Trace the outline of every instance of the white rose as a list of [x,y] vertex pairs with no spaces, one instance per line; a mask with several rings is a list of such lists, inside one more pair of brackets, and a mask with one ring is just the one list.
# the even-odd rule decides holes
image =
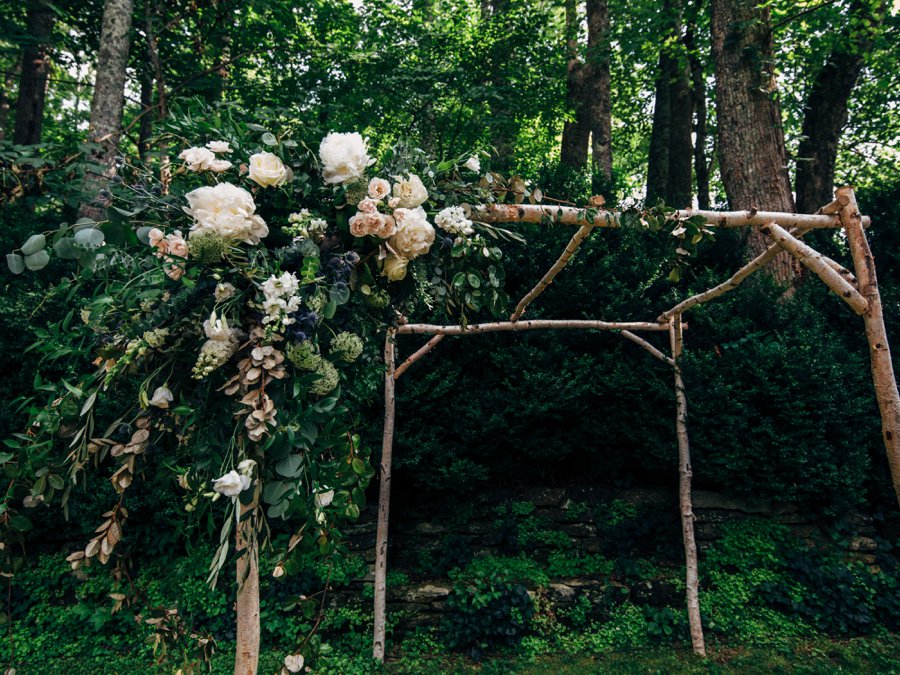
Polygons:
[[218,154],[227,154],[232,152],[229,143],[226,141],[211,141],[206,144],[206,148],[212,152]]
[[326,183],[331,184],[342,184],[362,177],[367,167],[371,162],[368,153],[366,142],[359,133],[337,133],[331,132],[323,139],[320,145],[319,153],[323,166],[323,176]]
[[369,182],[368,189],[368,196],[375,200],[383,200],[390,194],[391,188],[390,184],[386,179],[376,177]]
[[393,255],[389,255],[383,262],[383,274],[390,281],[399,281],[406,277],[409,260],[405,258]]
[[285,166],[281,159],[274,154],[269,152],[263,152],[251,156],[249,160],[249,178],[258,184],[263,187],[277,187],[282,185],[291,179],[292,175],[289,168]]
[[472,156],[465,162],[464,166],[470,170],[477,173],[481,171],[480,159],[476,156]]
[[400,199],[395,197],[391,197],[388,201],[388,206],[393,209],[398,207],[400,202]]
[[205,186],[192,191],[184,195],[190,205],[182,209],[189,215],[193,217],[195,221],[191,228],[191,235],[209,232],[213,232],[227,240],[235,240],[250,244],[258,244],[260,240],[268,235],[268,228],[264,220],[255,214],[256,206],[251,194],[246,190],[229,183],[221,183],[214,186]]
[[229,169],[233,166],[232,163],[226,160],[216,159],[210,163],[208,169],[216,173],[220,173],[225,171]]
[[199,171],[208,169],[210,165],[216,158],[212,151],[206,148],[192,147],[181,152],[179,156],[186,164],[188,169],[194,171]]
[[161,409],[168,409],[170,404],[174,399],[173,395],[169,389],[165,386],[156,388],[156,389],[149,401],[149,405],[157,407]]
[[217,492],[229,497],[235,497],[250,486],[251,481],[249,477],[240,475],[237,471],[232,470],[221,477],[213,481],[213,489]]
[[369,198],[364,198],[359,202],[358,206],[358,210],[363,213],[371,214],[377,212],[377,204],[376,200]]
[[398,230],[391,238],[389,243],[394,252],[400,256],[411,260],[428,252],[435,239],[435,231],[431,224],[427,222],[427,216],[423,208],[419,207],[414,209],[397,209],[394,213]]
[[414,174],[410,174],[405,180],[399,177],[393,187],[393,196],[399,200],[398,205],[399,207],[411,209],[418,207],[428,199],[428,193],[420,178]]

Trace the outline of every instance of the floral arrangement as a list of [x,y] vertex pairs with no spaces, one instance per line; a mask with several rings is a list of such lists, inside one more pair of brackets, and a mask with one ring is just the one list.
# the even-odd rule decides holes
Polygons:
[[[8,495],[4,504],[14,535],[32,507],[66,501],[88,467],[107,468],[116,497],[95,537],[68,558],[73,568],[111,559],[129,518],[124,495],[157,455],[156,470],[170,472],[186,512],[211,516],[222,525],[208,575],[211,585],[234,554],[233,535],[248,507],[256,513],[252,535],[271,547],[274,577],[294,572],[306,565],[305,555],[340,551],[339,523],[357,517],[373,472],[368,450],[353,431],[358,402],[376,391],[384,370],[377,351],[387,327],[416,310],[449,314],[456,323],[484,309],[498,316],[507,307],[500,241],[517,238],[506,230],[471,220],[463,201],[494,201],[510,189],[501,176],[482,173],[477,155],[434,163],[418,150],[397,146],[378,163],[360,133],[327,133],[315,151],[288,137],[251,126],[236,126],[182,150],[156,174],[145,167],[123,167],[111,188],[113,201],[106,221],[81,220],[32,237],[7,259],[12,272],[41,269],[55,259],[77,261],[81,271],[60,281],[53,294],[86,301],[71,310],[52,341],[37,344],[47,366],[80,361],[82,376],[67,366],[68,375],[57,382],[36,381],[37,395],[24,402],[31,415],[27,430],[7,442],[27,493],[21,506]],[[271,536],[269,523],[289,520],[293,536]]]

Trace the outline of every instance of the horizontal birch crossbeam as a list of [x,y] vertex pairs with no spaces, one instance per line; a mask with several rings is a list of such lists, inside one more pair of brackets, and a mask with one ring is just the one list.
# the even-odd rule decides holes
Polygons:
[[853,285],[829,264],[830,260],[826,258],[806,244],[793,236],[783,228],[774,223],[770,223],[760,228],[760,231],[772,238],[777,244],[818,276],[830,289],[850,306],[856,313],[861,315],[865,313],[868,306],[868,302]]
[[[586,224],[596,227],[618,228],[621,224],[621,212],[598,210],[590,212],[585,208],[539,204],[485,204],[481,205],[463,205],[471,219],[487,223],[540,223],[549,218],[550,222],[582,226]],[[809,229],[837,229],[842,227],[840,216],[833,214],[797,214],[751,210],[726,212],[688,209],[675,211],[673,215],[683,220],[696,216],[704,217],[708,226],[730,228],[760,226],[773,222],[783,227]],[[870,222],[869,216],[862,216],[863,227],[868,227]]]
[[611,322],[595,320],[521,320],[513,322],[496,322],[466,325],[406,324],[397,326],[396,330],[397,334],[461,335],[471,335],[492,332],[513,332],[530,330],[553,329],[574,329],[612,331],[668,331],[668,325],[652,322]]

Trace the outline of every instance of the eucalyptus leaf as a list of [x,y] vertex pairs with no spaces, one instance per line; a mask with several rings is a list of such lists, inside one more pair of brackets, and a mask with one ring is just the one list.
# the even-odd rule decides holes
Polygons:
[[46,245],[46,237],[42,234],[35,234],[28,238],[28,240],[22,245],[21,250],[22,254],[27,257],[27,256],[32,255],[44,249]]
[[24,260],[25,266],[32,271],[37,271],[42,269],[48,265],[50,260],[49,253],[45,250],[39,250],[38,252],[26,256]]
[[7,265],[12,273],[17,275],[23,273],[25,269],[25,263],[23,258],[20,254],[7,254],[6,257]]
[[73,260],[78,258],[82,252],[76,245],[74,239],[70,237],[65,237],[58,240],[53,246],[54,251],[60,259],[69,260]]

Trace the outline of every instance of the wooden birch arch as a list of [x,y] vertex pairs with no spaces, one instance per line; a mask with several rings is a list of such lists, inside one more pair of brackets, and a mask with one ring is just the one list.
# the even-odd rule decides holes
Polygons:
[[[683,350],[684,312],[729,292],[784,250],[809,269],[864,319],[870,349],[871,367],[893,486],[900,505],[900,399],[891,361],[872,254],[864,232],[870,220],[860,215],[852,187],[837,189],[835,200],[812,215],[760,211],[722,212],[683,210],[676,213],[682,219],[702,215],[710,227],[755,227],[773,241],[770,247],[719,285],[689,297],[650,321],[556,320],[522,320],[525,310],[553,281],[579,247],[595,228],[620,226],[618,212],[595,211],[592,220],[583,208],[534,205],[487,205],[466,207],[472,218],[488,223],[553,222],[579,226],[557,261],[517,305],[508,321],[466,325],[438,325],[409,323],[402,319],[387,331],[384,353],[385,365],[385,411],[376,542],[373,657],[383,662],[385,658],[386,581],[392,450],[395,424],[395,386],[396,380],[447,336],[469,336],[492,332],[553,329],[613,331],[621,335],[672,368],[676,403],[675,420],[678,447],[679,501],[686,566],[685,592],[693,651],[702,657],[706,652],[698,598],[699,580],[691,492],[692,473],[687,425],[687,400],[680,365]],[[811,229],[845,229],[855,274],[802,242],[801,237]],[[400,335],[431,335],[427,342],[398,365],[396,343]],[[670,346],[668,355],[638,334],[646,332],[667,332]]]

